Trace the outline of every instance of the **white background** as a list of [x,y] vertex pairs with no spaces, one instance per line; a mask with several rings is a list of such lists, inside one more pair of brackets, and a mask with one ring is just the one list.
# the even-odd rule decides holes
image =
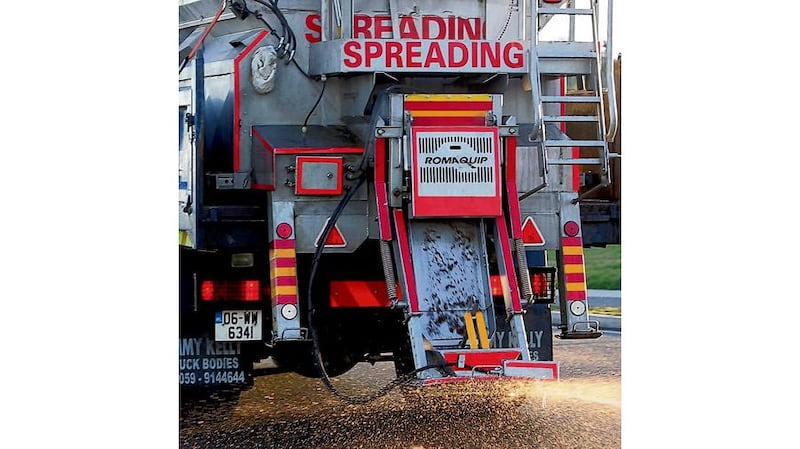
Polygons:
[[[0,34],[3,63],[1,89],[2,156],[0,188],[2,211],[2,323],[3,447],[176,447],[178,432],[177,351],[176,150],[175,114],[177,59],[177,7],[151,0],[135,2],[38,2],[6,8]],[[797,300],[797,150],[796,23],[799,8],[792,2],[637,2],[616,1],[616,51],[624,52],[623,89],[624,162],[623,273],[625,328],[623,339],[623,447],[784,447],[795,439],[798,390],[795,373]]]

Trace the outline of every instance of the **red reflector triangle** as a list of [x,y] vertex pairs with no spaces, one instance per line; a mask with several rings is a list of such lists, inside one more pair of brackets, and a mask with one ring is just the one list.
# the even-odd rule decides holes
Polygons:
[[[347,243],[343,235],[337,225],[335,224],[333,228],[329,234],[324,246],[332,248],[339,248],[346,247]],[[318,246],[324,230],[328,223],[329,219],[327,219],[315,241],[315,247]]]
[[538,227],[531,216],[528,216],[525,220],[522,227],[522,238],[524,245],[529,246],[540,246],[544,245],[545,241]]

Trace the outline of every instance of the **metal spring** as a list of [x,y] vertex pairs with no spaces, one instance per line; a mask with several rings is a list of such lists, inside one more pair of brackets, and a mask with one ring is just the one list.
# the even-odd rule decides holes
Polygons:
[[388,297],[393,304],[397,299],[397,291],[394,279],[394,270],[390,244],[386,241],[380,240],[380,251],[386,286]]
[[527,301],[531,300],[533,296],[533,293],[530,279],[528,271],[524,245],[521,239],[514,239],[514,243],[516,252],[519,277],[521,290],[523,298]]

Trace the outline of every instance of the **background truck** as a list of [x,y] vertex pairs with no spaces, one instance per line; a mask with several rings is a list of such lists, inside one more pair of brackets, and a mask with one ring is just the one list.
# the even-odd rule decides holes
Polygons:
[[[618,125],[610,51],[602,52],[601,41],[611,44],[611,0],[602,11],[596,1],[434,0],[180,0],[179,5],[179,106],[180,384],[183,392],[248,387],[257,373],[253,364],[269,357],[279,366],[328,381],[360,362],[393,361],[399,377],[421,384],[500,378],[558,379],[558,363],[553,359],[550,304],[560,297],[560,338],[597,338],[601,329],[588,317],[583,246],[619,243],[619,195],[612,183],[613,140]],[[600,18],[608,14],[608,34],[601,37]],[[572,96],[566,87],[580,85],[581,93]]]

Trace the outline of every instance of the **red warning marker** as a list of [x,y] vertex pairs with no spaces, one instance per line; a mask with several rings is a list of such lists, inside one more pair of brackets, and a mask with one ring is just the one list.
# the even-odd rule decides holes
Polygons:
[[538,227],[531,216],[528,216],[525,220],[522,226],[522,239],[525,246],[542,246],[546,243]]
[[[343,235],[336,224],[330,232],[324,246],[327,248],[342,248],[347,246],[347,243]],[[316,238],[315,243],[315,247],[319,247],[319,242],[322,236],[322,234],[328,223],[330,219],[328,219],[324,224],[320,232]]]

